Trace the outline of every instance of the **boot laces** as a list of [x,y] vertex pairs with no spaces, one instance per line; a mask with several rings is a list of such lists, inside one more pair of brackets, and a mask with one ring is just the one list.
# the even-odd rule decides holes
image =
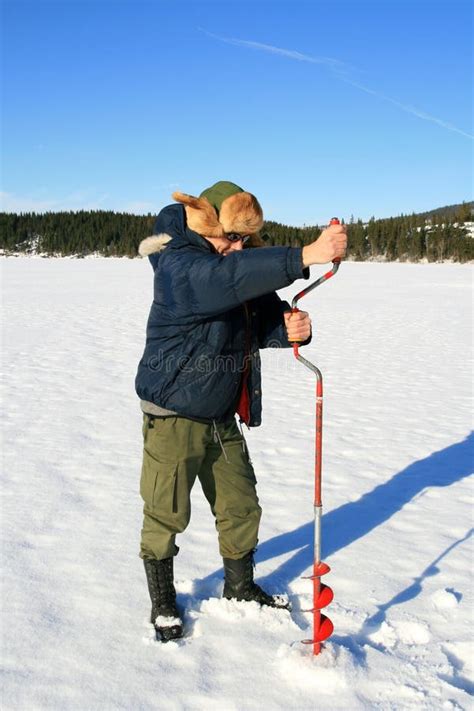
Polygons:
[[174,585],[172,567],[172,560],[168,559],[154,561],[146,570],[150,592],[153,604],[157,607],[161,607],[175,602],[176,597],[176,593]]
[[160,602],[161,605],[176,600],[176,593],[174,585],[171,561],[167,559],[162,561],[158,561],[159,574],[157,576],[157,580]]

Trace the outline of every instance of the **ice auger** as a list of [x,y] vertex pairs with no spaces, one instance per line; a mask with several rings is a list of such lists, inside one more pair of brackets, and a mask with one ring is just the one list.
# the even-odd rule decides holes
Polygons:
[[[333,589],[321,582],[321,577],[331,571],[330,567],[325,563],[321,561],[321,531],[322,509],[322,422],[323,400],[323,381],[321,371],[299,353],[299,342],[293,342],[293,349],[295,358],[316,375],[316,409],[315,432],[315,482],[314,505],[314,555],[312,576],[305,576],[313,581],[313,608],[305,611],[313,613],[313,639],[302,640],[303,644],[312,644],[314,656],[320,653],[322,644],[332,633],[334,628],[331,620],[320,611],[330,604],[334,596]],[[341,260],[338,258],[333,261],[333,268],[295,296],[292,302],[292,313],[299,312],[297,305],[300,299],[333,276],[337,272]],[[339,218],[332,218],[329,224],[340,224]]]

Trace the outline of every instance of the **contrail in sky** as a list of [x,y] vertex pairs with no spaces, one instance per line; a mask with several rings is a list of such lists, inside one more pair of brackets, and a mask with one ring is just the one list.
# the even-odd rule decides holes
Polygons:
[[306,62],[325,65],[335,70],[342,70],[346,65],[342,62],[336,59],[328,57],[316,57],[304,54],[297,51],[285,49],[265,44],[259,42],[222,37],[209,32],[205,30],[200,30],[210,37],[224,42],[230,44],[256,49],[283,56],[296,60]]
[[326,66],[338,80],[342,81],[366,93],[390,103],[403,111],[419,118],[436,124],[441,127],[473,140],[473,135],[462,130],[452,124],[431,115],[413,106],[402,103],[378,91],[372,89],[349,78],[348,73],[352,67],[334,58],[326,57],[317,57],[305,54],[294,50],[290,50],[254,41],[244,40],[219,36],[204,30],[200,30],[210,37],[229,44],[257,50],[286,57],[293,60]]

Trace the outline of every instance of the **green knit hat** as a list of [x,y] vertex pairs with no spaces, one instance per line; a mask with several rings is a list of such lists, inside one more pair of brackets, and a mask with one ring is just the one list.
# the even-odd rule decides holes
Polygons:
[[222,203],[225,199],[235,194],[245,192],[242,188],[232,182],[226,181],[220,181],[201,192],[199,197],[206,198],[209,202],[216,210],[219,215]]

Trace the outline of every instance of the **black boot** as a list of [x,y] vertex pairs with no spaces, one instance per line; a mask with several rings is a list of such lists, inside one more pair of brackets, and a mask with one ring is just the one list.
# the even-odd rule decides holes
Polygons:
[[147,578],[148,588],[152,604],[151,616],[150,621],[154,626],[157,640],[164,642],[182,637],[183,633],[182,623],[179,612],[176,606],[176,593],[173,580],[173,556],[166,559],[160,560],[148,558],[143,560]]
[[276,608],[289,609],[290,605],[281,598],[269,595],[258,586],[254,581],[253,577],[254,559],[253,561],[253,550],[241,559],[236,560],[225,558],[223,559],[224,565],[225,581],[223,593],[223,597],[227,599],[235,599],[239,601],[255,601],[259,604]]

